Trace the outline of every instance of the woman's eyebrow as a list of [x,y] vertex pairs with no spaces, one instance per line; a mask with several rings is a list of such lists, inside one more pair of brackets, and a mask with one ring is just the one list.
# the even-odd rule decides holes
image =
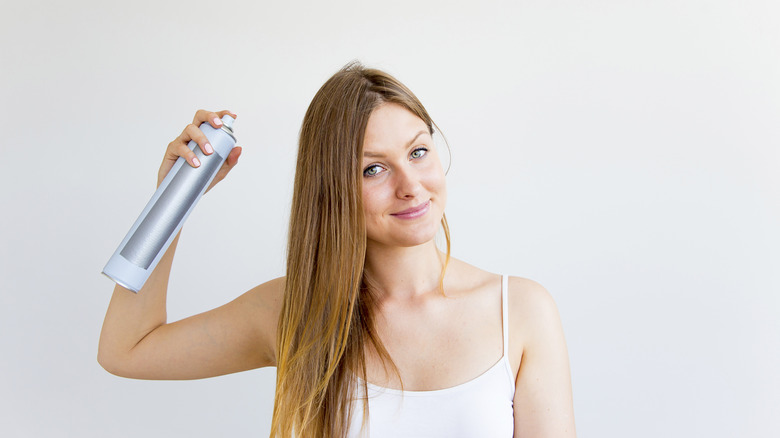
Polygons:
[[411,146],[421,135],[430,133],[426,130],[420,130],[415,136],[407,145],[407,148]]
[[[378,152],[364,151],[363,157],[374,158],[381,158],[385,157],[385,154]],[[430,133],[426,130],[421,130],[410,140],[406,146],[406,148],[410,147],[421,135]]]

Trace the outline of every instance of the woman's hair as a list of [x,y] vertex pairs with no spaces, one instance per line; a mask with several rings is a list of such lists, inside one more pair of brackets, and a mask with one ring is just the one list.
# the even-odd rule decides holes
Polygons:
[[[375,302],[370,280],[364,271],[366,248],[365,220],[362,204],[362,153],[365,130],[371,113],[385,102],[403,106],[424,121],[432,134],[435,125],[421,103],[409,89],[388,74],[353,62],[344,67],[329,79],[315,95],[306,113],[301,127],[289,231],[286,285],[277,333],[277,383],[271,431],[271,437],[314,437],[337,438],[346,437],[351,419],[357,387],[356,377],[362,378],[365,390],[366,372],[365,352],[368,342],[372,345],[386,368],[389,363],[400,381],[398,370],[374,330],[372,310]],[[449,259],[450,241],[446,218],[442,222],[447,245],[446,263]],[[367,400],[363,399],[365,417],[368,413]]]

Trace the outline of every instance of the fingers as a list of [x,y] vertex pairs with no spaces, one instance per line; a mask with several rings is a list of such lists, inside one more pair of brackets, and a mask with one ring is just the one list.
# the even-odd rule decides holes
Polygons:
[[199,167],[200,163],[193,150],[190,149],[188,145],[190,141],[195,141],[204,154],[209,155],[213,153],[213,149],[205,135],[196,125],[192,124],[186,126],[177,139],[169,145],[169,155],[172,160],[179,156],[183,157],[192,167]]
[[240,156],[242,152],[242,148],[239,146],[235,146],[231,151],[226,160],[226,164],[231,168],[236,165]]
[[186,126],[183,132],[181,137],[186,137],[185,144],[186,146],[190,140],[195,141],[204,154],[209,155],[213,153],[213,148],[209,142],[205,134],[200,130],[199,125],[191,124]]
[[[203,122],[207,122],[217,130],[223,125],[221,119],[225,114],[230,115],[235,119],[237,115],[228,110],[216,112],[212,112],[204,110],[198,110],[195,115],[192,123],[186,127],[178,139],[186,146],[190,140],[194,140],[204,154],[209,155],[213,153],[213,149],[208,140],[199,127]],[[194,153],[187,153],[182,149],[180,155],[184,157],[189,163],[195,167],[200,165],[195,157]]]
[[[179,157],[183,157],[191,167],[200,167],[201,163],[196,154],[189,146],[189,141],[194,141],[205,155],[212,155],[214,151],[206,136],[199,127],[203,122],[207,122],[216,129],[222,126],[221,118],[225,115],[230,115],[235,119],[237,115],[228,110],[213,112],[199,109],[196,113],[192,124],[186,126],[180,135],[168,145],[163,161],[158,171],[158,186],[172,168]],[[241,147],[236,147],[231,152],[218,173],[217,181],[222,179],[237,162],[241,152]]]
[[225,110],[217,112],[212,112],[204,110],[198,110],[195,115],[193,119],[193,124],[199,127],[201,123],[206,122],[210,123],[213,128],[220,128],[222,124],[221,118],[225,115],[229,115],[235,119],[237,115],[228,110]]

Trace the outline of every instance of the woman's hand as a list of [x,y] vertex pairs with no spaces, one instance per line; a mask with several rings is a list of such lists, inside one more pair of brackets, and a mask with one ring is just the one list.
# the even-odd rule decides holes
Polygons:
[[[204,154],[209,155],[214,152],[205,135],[199,128],[201,123],[207,122],[217,130],[222,126],[221,118],[226,114],[236,118],[235,114],[227,110],[216,112],[211,112],[204,110],[198,110],[195,115],[191,124],[187,125],[180,135],[168,145],[165,156],[159,168],[157,185],[158,187],[181,155],[192,167],[199,167],[200,163],[195,154],[188,146],[189,141],[194,140]],[[233,148],[229,155],[206,191],[210,190],[229,173],[236,164],[242,152],[242,148],[237,146]]]

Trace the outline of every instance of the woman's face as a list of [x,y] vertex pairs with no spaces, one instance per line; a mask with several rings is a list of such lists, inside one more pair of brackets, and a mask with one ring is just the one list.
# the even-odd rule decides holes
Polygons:
[[442,218],[446,201],[446,188],[444,172],[427,126],[424,121],[399,104],[385,103],[373,111],[367,123],[363,147],[363,183],[362,192],[368,240],[369,244],[409,247],[428,242],[434,238]]

